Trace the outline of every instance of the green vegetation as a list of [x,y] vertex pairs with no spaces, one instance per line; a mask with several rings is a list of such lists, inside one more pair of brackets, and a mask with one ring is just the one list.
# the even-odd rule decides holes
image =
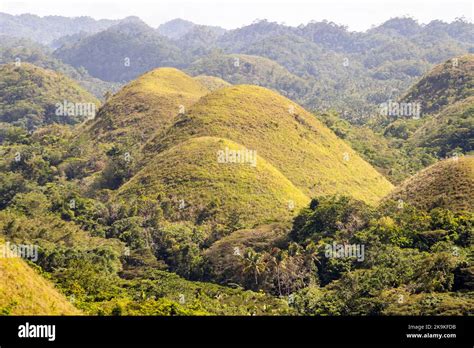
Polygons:
[[[54,72],[37,67],[28,63],[21,63],[20,65],[10,64],[0,66],[0,121],[23,127],[31,130],[40,126],[53,123],[73,124],[83,121],[89,117],[94,117],[95,110],[99,105],[99,101],[79,86],[72,80]],[[76,105],[85,105],[81,110],[77,110]],[[71,113],[68,106],[73,104]],[[67,106],[63,107],[66,102]]]
[[94,35],[88,36],[70,45],[63,46],[54,52],[55,57],[75,67],[83,67],[93,76],[105,81],[118,82],[124,82],[129,81],[150,70],[159,67],[167,66],[180,67],[184,62],[186,57],[181,54],[177,46],[168,39],[158,34],[156,30],[148,26],[137,17],[131,17]]
[[85,69],[80,67],[75,68],[53,57],[53,51],[49,48],[25,38],[16,38],[0,35],[0,64],[5,64],[20,63],[24,62],[65,75],[74,80],[81,86],[102,101],[105,94],[118,91],[119,83],[106,82],[91,76]]
[[[176,21],[158,29],[166,38],[133,17],[95,35],[79,34],[58,40],[58,56],[107,80],[123,81],[144,73],[112,96],[109,92],[94,120],[73,117],[59,119],[55,112],[56,102],[99,102],[65,76],[22,62],[30,59],[58,70],[70,68],[40,49],[12,47],[0,51],[0,61],[13,61],[21,53],[21,65],[0,65],[0,171],[0,243],[29,244],[38,248],[37,260],[0,259],[0,314],[173,315],[473,315],[474,165],[472,150],[472,56],[463,56],[440,65],[414,85],[400,102],[421,102],[427,113],[419,119],[380,116],[362,120],[356,117],[373,115],[374,107],[401,94],[388,89],[404,88],[435,62],[467,51],[469,38],[462,35],[471,25],[460,20],[451,24],[429,23],[429,31],[450,33],[435,36],[408,18],[391,20],[361,35],[331,23],[313,23],[295,28],[264,21],[233,31]],[[187,66],[194,78],[174,68],[152,68],[162,65]],[[295,102],[326,112],[309,113]],[[446,155],[452,158],[432,164]],[[395,188],[385,177],[401,185]]]
[[[26,262],[17,257],[6,258],[2,256],[0,259],[0,277],[2,280],[0,283],[0,315],[79,315],[82,313],[72,305],[65,296],[56,289],[51,282],[43,278],[34,267],[30,267]],[[3,250],[6,246],[2,240],[0,247]]]
[[218,77],[234,85],[241,84],[249,84],[258,85],[275,90],[288,98],[297,101],[310,90],[310,86],[305,80],[290,73],[283,67],[271,60],[266,58],[241,54],[225,55],[211,54],[210,56],[196,61],[187,68],[188,72],[193,75],[198,75],[203,74]]

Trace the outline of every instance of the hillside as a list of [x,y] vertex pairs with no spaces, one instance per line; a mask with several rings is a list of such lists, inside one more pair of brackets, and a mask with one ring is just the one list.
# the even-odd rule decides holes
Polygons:
[[120,20],[110,20],[106,19],[96,20],[90,17],[77,17],[71,18],[59,16],[46,16],[42,17],[30,14],[15,15],[15,16],[4,13],[0,13],[0,34],[32,39],[43,44],[49,44],[54,40],[66,35],[70,35],[78,33],[93,33],[98,32],[118,23]]
[[116,94],[109,99],[100,110],[95,121],[91,122],[86,128],[87,134],[97,140],[106,141],[116,140],[125,143],[129,140],[133,143],[141,143],[147,140],[150,135],[159,130],[163,130],[174,122],[176,116],[181,112],[187,112],[187,108],[201,97],[210,91],[194,79],[180,71],[172,68],[160,68],[147,73],[125,86]]
[[208,90],[213,91],[217,89],[227,87],[231,85],[229,82],[225,81],[220,78],[213,76],[201,75],[199,75],[193,78],[196,80],[208,89]]
[[396,114],[389,117],[382,117],[383,132],[387,140],[391,143],[393,148],[400,148],[412,158],[421,156],[427,158],[431,156],[434,160],[451,156],[455,153],[462,154],[469,154],[473,151],[474,145],[472,141],[474,124],[474,55],[467,55],[452,58],[437,66],[418,81],[409,90],[399,101],[399,105],[418,105],[420,109],[419,119]]
[[25,38],[18,38],[0,35],[0,64],[8,64],[18,62],[26,62],[42,68],[52,70],[67,76],[76,81],[84,88],[102,101],[107,91],[114,92],[118,90],[119,84],[117,83],[107,82],[91,76],[84,68],[75,68],[65,63],[58,59],[53,57],[53,52],[50,48]]
[[133,196],[155,197],[161,193],[177,203],[185,202],[180,214],[182,217],[198,221],[208,207],[215,206],[216,210],[214,218],[221,223],[227,223],[231,216],[238,216],[240,225],[253,226],[264,222],[291,218],[294,212],[307,204],[310,200],[276,169],[257,154],[249,161],[245,163],[220,163],[218,157],[219,151],[240,151],[244,153],[249,150],[229,140],[211,137],[192,138],[154,156],[147,165],[128,182],[120,188],[119,194],[123,197]]
[[[31,268],[20,258],[11,258],[0,257],[0,297],[0,315],[79,315],[81,312],[70,303],[65,296],[60,293],[55,288],[52,283],[43,278],[39,273]],[[0,247],[2,250],[6,246],[2,240]]]
[[401,99],[402,102],[420,102],[423,114],[433,114],[439,112],[445,107],[459,101],[474,95],[474,55],[470,54],[450,59],[436,66],[410,89]]
[[387,198],[395,200],[402,200],[422,209],[430,210],[434,208],[439,207],[456,211],[468,211],[472,212],[474,209],[474,157],[470,156],[454,158],[441,161],[427,168],[404,182],[391,193]]
[[20,65],[14,64],[0,65],[0,121],[9,123],[30,129],[51,123],[76,124],[94,116],[100,102],[71,79],[55,72],[38,67],[28,63],[21,63]]
[[471,154],[474,150],[474,93],[472,96],[454,103],[444,108],[437,114],[427,119],[412,135],[409,139],[409,146],[428,149],[426,150],[433,152],[440,158],[452,155],[455,153],[461,154]]
[[70,45],[65,45],[54,52],[55,57],[75,67],[84,67],[93,76],[106,81],[119,82],[126,82],[133,79],[147,71],[159,67],[168,66],[179,67],[184,63],[185,55],[167,38],[163,36],[140,20],[136,18],[131,18],[96,34],[84,38]]
[[217,90],[202,98],[167,131],[152,139],[144,148],[147,158],[151,158],[155,154],[177,145],[191,138],[207,136],[224,138],[240,144],[251,150],[256,150],[259,155],[278,170],[306,195],[310,196],[330,194],[347,194],[374,204],[393,187],[387,180],[364,161],[349,147],[312,115],[296,104],[272,91],[256,86],[240,85]]
[[262,86],[274,90],[291,99],[296,100],[310,91],[310,86],[308,82],[301,78],[292,74],[282,66],[269,59],[257,56],[244,55],[240,54],[224,55],[220,55],[214,54],[196,61],[185,70],[192,75],[208,75],[218,77],[232,84],[250,84]]

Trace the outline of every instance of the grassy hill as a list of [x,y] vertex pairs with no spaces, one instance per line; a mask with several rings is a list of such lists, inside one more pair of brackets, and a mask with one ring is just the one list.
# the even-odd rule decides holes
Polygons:
[[[0,314],[5,315],[79,315],[81,312],[70,303],[67,298],[56,290],[52,283],[43,278],[39,273],[28,266],[25,261],[20,258],[8,258],[0,257],[0,277],[2,280],[0,283]],[[0,241],[0,248],[5,247],[4,241]]]
[[456,211],[474,211],[474,157],[470,156],[465,157],[453,158],[441,161],[427,168],[411,178],[407,180],[394,190],[388,197],[395,200],[402,200],[418,207],[429,210],[438,207],[449,209]]
[[474,95],[474,55],[471,54],[453,58],[436,66],[410,89],[405,96],[402,97],[402,102],[421,102],[422,114],[433,114],[438,112],[447,106]]
[[425,148],[441,157],[451,156],[454,152],[468,154],[474,151],[474,93],[473,95],[446,107],[437,114],[426,120],[413,134],[409,139],[409,145],[413,147],[418,147]]
[[187,112],[187,108],[201,97],[210,91],[194,79],[179,70],[172,68],[159,68],[145,74],[128,84],[108,100],[100,110],[95,121],[86,127],[89,135],[102,141],[115,141],[126,142],[127,138],[134,143],[144,141],[156,131],[164,129],[172,124],[179,112]]
[[223,80],[223,79],[213,76],[201,75],[197,76],[193,78],[203,85],[208,89],[211,91],[213,91],[220,88],[227,87],[231,85],[229,82]]
[[121,187],[120,193],[123,197],[140,195],[154,197],[160,192],[177,202],[183,200],[185,204],[181,214],[196,219],[207,208],[215,202],[218,208],[216,219],[221,222],[226,222],[232,214],[238,214],[240,223],[249,226],[267,221],[292,218],[293,211],[301,208],[308,203],[309,199],[274,167],[257,154],[255,167],[248,163],[218,163],[218,151],[233,150],[246,150],[243,146],[225,139],[210,137],[201,137],[190,139],[162,152],[151,159],[148,165],[144,168],[127,183]]
[[[10,123],[30,129],[52,123],[75,124],[93,116],[92,111],[98,109],[99,101],[75,82],[69,78],[50,70],[40,68],[28,63],[22,63],[18,66],[14,64],[0,65],[0,121]],[[79,110],[74,109],[72,113],[59,110],[56,104],[64,104],[64,101],[77,105],[81,104],[87,106],[87,109]]]
[[240,144],[251,150],[256,150],[259,155],[279,171],[307,196],[331,194],[343,194],[350,195],[370,203],[375,203],[392,189],[392,185],[332,132],[312,115],[291,101],[274,92],[258,86],[240,85],[217,90],[202,98],[167,131],[154,138],[145,146],[144,150],[149,158],[155,154],[177,145],[191,138],[207,136],[224,138]]

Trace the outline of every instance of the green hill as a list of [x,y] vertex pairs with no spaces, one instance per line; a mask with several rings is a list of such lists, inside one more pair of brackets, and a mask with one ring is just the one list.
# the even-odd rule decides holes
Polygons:
[[96,34],[88,36],[72,44],[63,46],[54,52],[54,56],[75,67],[83,67],[93,76],[106,81],[119,82],[129,81],[154,68],[166,66],[179,66],[184,63],[186,54],[180,52],[179,48],[167,38],[159,34],[157,30],[150,27],[136,17],[132,17]]
[[413,147],[419,147],[424,148],[440,157],[451,156],[454,152],[468,154],[474,151],[474,95],[444,108],[442,111],[426,120],[420,128],[415,131],[409,139],[409,145]]
[[250,163],[219,163],[218,156],[219,151],[234,150],[247,151],[244,147],[229,140],[210,137],[201,137],[190,139],[158,154],[152,158],[148,165],[139,172],[127,183],[121,187],[120,193],[123,197],[140,195],[154,197],[160,192],[178,203],[181,199],[184,203],[182,214],[197,220],[210,205],[215,203],[218,210],[215,217],[218,222],[226,223],[232,214],[239,216],[239,221],[246,226],[251,226],[267,221],[291,218],[294,210],[303,208],[310,200],[274,167],[257,154],[255,160],[255,166]]
[[144,148],[147,158],[192,138],[207,136],[218,137],[230,140],[242,145],[251,150],[256,150],[259,155],[279,171],[307,196],[334,194],[343,194],[350,195],[370,203],[375,203],[392,189],[392,185],[332,132],[312,115],[290,100],[262,87],[246,85],[240,85],[217,90],[202,98],[168,130],[150,141]]
[[474,211],[474,157],[470,156],[453,158],[441,161],[427,168],[404,182],[387,197],[394,200],[402,200],[423,209],[430,210],[437,207],[441,207],[455,211]]
[[[50,282],[45,279],[38,273],[27,265],[21,258],[13,257],[6,258],[0,257],[0,297],[0,315],[79,315],[81,312],[77,309],[67,300],[65,296],[59,293]],[[0,245],[2,249],[6,246],[3,241]]]
[[95,121],[86,127],[88,133],[92,138],[104,141],[115,141],[126,142],[127,138],[134,143],[144,141],[156,131],[164,129],[172,124],[179,112],[186,112],[188,107],[195,102],[202,96],[208,93],[208,89],[195,80],[179,70],[172,68],[159,68],[145,74],[128,84],[108,100],[100,110]]
[[0,65],[0,121],[32,129],[47,124],[55,123],[72,124],[78,123],[94,116],[99,104],[98,100],[72,80],[58,73],[38,67],[28,63],[21,63],[20,65],[12,64]]
[[454,103],[474,95],[474,55],[470,54],[450,59],[436,66],[409,90],[406,95],[402,98],[401,102],[417,102],[421,103],[421,109],[423,114],[433,114]]
[[53,51],[50,47],[43,46],[28,39],[18,38],[0,35],[0,64],[7,64],[17,62],[26,62],[42,68],[52,70],[67,76],[75,81],[99,99],[102,100],[107,91],[117,91],[119,87],[119,83],[113,83],[100,80],[89,75],[85,69],[72,67],[53,57]]
[[238,54],[225,55],[213,54],[193,63],[187,70],[191,75],[198,75],[202,74],[207,75],[216,76],[232,84],[250,84],[257,85],[272,89],[293,100],[297,100],[306,94],[310,91],[310,84],[302,78],[294,75],[282,66],[270,59],[257,56]]

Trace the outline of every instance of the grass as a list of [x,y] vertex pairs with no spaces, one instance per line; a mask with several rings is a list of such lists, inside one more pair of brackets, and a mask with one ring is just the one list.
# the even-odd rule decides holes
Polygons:
[[36,271],[28,266],[25,261],[19,258],[6,258],[0,257],[0,315],[78,315],[82,313],[77,309],[56,289],[52,283],[45,279]]
[[211,91],[230,86],[231,84],[220,78],[214,76],[200,75],[193,78],[196,80],[204,86]]
[[186,112],[188,107],[197,101],[201,97],[209,92],[207,88],[193,78],[174,68],[158,68],[142,75],[127,85],[108,100],[98,113],[97,118],[86,127],[86,132],[91,138],[104,142],[123,142],[126,138],[134,144],[139,144],[146,141],[149,137],[157,131],[165,129],[173,123],[177,115],[181,112]]
[[191,138],[211,136],[230,140],[254,150],[307,196],[338,194],[349,195],[373,205],[392,190],[392,185],[369,164],[362,159],[347,145],[312,115],[290,100],[276,93],[262,87],[246,85],[239,85],[221,89],[208,94],[191,107],[188,113],[180,118],[171,128],[152,139],[144,148],[148,160],[156,154],[179,144]]
[[[257,154],[257,161],[255,167],[247,163],[219,163],[217,156],[218,151],[227,149],[234,150],[246,150],[243,146],[229,140],[213,137],[200,137],[187,140],[160,153],[152,158],[149,163],[128,182],[120,188],[119,194],[123,197],[139,195],[155,197],[162,192],[178,201],[184,200],[191,217],[195,217],[199,212],[213,202],[217,202],[221,209],[219,220],[224,222],[232,214],[238,213],[242,224],[249,226],[267,221],[291,218],[296,210],[300,209],[309,202],[309,198],[296,187],[273,166]],[[291,200],[295,208],[290,210]]]
[[449,209],[455,211],[474,211],[474,156],[463,156],[465,157],[454,158],[441,161],[427,168],[404,182],[398,187],[388,197],[395,200],[402,200],[421,208],[429,210],[438,207]]
[[54,122],[72,124],[80,122],[86,119],[88,115],[77,116],[71,115],[56,115],[56,103],[63,104],[64,100],[73,103],[93,103],[97,109],[100,103],[97,99],[71,79],[53,71],[41,68],[31,64],[22,62],[19,66],[12,64],[0,65],[0,120],[6,122],[13,122],[20,123],[31,129],[34,126],[40,126]]

